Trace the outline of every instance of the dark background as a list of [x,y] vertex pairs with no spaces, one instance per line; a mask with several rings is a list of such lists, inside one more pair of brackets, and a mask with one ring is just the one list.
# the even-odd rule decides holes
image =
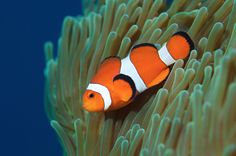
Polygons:
[[56,135],[54,131],[50,126],[44,110],[43,100],[44,80],[43,71],[45,66],[43,46],[46,41],[50,40],[55,44],[57,44],[57,40],[60,36],[61,28],[64,17],[68,15],[75,16],[82,13],[81,0],[64,0],[54,1],[42,0],[38,1],[30,0],[16,0],[14,1],[10,0],[6,1],[2,0],[0,2],[0,71],[1,69],[0,81],[0,156],[58,156],[62,155],[62,151]]

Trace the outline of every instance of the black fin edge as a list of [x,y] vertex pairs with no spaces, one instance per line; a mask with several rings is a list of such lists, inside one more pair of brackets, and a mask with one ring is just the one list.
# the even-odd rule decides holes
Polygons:
[[194,48],[194,43],[190,36],[185,32],[183,31],[179,31],[177,32],[172,36],[179,35],[185,38],[188,43],[189,43],[190,47],[190,51],[192,51],[195,47]]
[[140,44],[134,45],[131,49],[131,50],[144,46],[150,46],[155,48],[156,50],[157,48],[154,44],[150,43],[142,43]]
[[113,78],[113,82],[117,80],[121,79],[129,83],[130,86],[132,90],[132,95],[130,99],[130,100],[134,98],[137,90],[136,89],[135,84],[131,77],[123,74],[119,74],[117,75]]

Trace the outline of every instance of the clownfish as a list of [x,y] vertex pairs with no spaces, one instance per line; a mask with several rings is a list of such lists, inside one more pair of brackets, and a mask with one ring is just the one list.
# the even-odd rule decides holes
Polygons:
[[96,73],[89,84],[83,96],[83,108],[90,112],[95,112],[115,110],[125,106],[134,100],[137,95],[143,92],[149,88],[160,83],[165,80],[168,75],[170,71],[169,66],[175,63],[179,59],[184,59],[189,55],[190,51],[194,49],[194,44],[189,35],[186,32],[180,31],[171,36],[171,38],[159,49],[157,44],[143,43],[136,45],[132,47],[128,56],[122,59],[115,56],[106,58],[101,64]]

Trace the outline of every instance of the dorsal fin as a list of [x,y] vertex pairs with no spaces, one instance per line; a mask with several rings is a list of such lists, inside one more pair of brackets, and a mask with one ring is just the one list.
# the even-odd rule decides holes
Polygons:
[[131,49],[131,51],[137,48],[145,46],[149,46],[154,48],[157,49],[156,45],[151,43],[142,43],[140,44],[134,45]]
[[110,57],[106,57],[100,64],[101,65],[109,62],[114,59],[122,59],[118,56],[108,56]]
[[111,69],[114,64],[114,62],[122,60],[119,58],[121,57],[115,56],[110,56],[106,58],[105,58],[101,63],[99,67],[99,70],[103,70],[107,71]]
[[104,59],[100,65],[99,66],[96,73],[93,77],[91,81],[91,82],[96,83],[107,83],[107,80],[111,80],[111,84],[112,82],[113,77],[119,73],[121,61],[119,60],[122,60],[118,57],[110,57],[105,59]]

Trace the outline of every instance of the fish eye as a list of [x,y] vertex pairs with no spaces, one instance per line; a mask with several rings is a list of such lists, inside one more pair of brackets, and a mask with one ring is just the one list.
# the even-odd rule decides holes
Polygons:
[[89,98],[93,98],[94,96],[93,92],[92,94],[91,92],[89,95]]

